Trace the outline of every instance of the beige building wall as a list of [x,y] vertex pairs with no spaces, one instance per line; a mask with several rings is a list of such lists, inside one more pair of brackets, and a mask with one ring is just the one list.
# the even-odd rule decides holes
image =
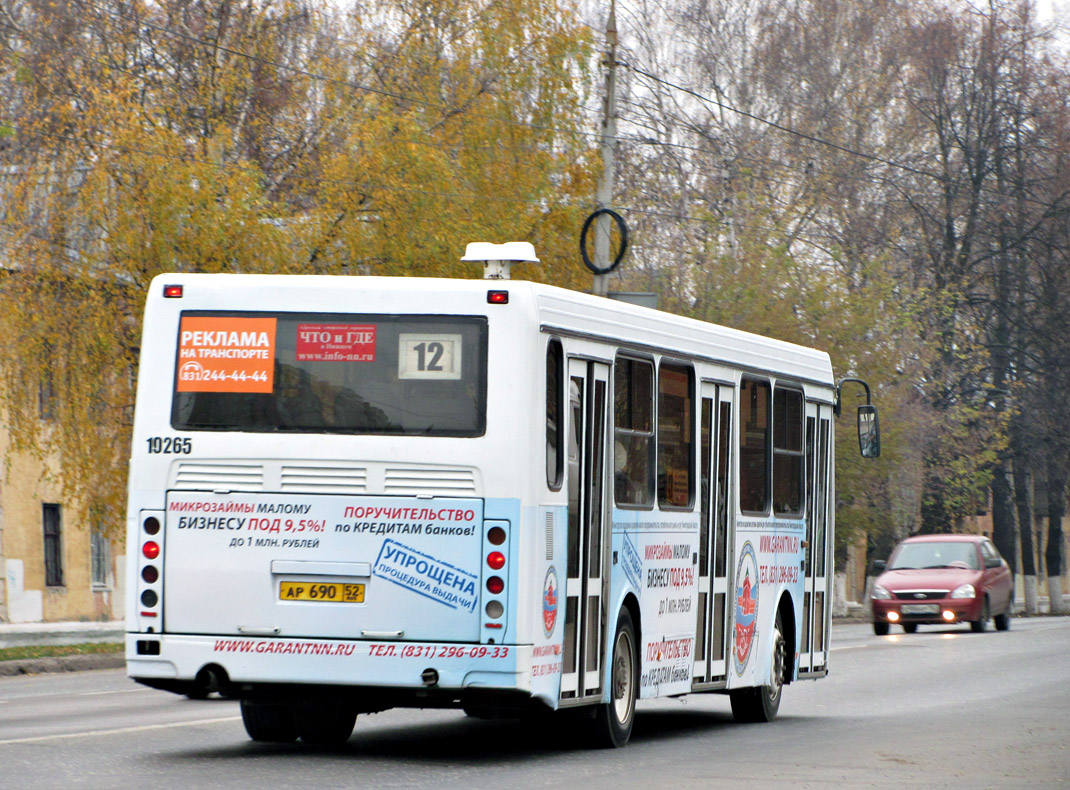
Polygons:
[[[92,531],[84,507],[66,497],[56,476],[44,463],[26,454],[7,455],[6,433],[0,428],[0,458],[8,458],[0,478],[0,622],[96,621],[122,618],[121,574],[117,574],[123,548],[122,535],[112,535],[109,542],[103,584],[93,582]],[[59,505],[62,585],[50,586],[46,584],[43,507],[45,503]]]

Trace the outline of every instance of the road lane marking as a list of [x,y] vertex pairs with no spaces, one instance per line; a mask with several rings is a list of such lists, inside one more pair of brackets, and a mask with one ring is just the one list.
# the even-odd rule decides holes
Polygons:
[[178,727],[195,726],[215,723],[240,721],[242,716],[232,716],[173,723],[149,725],[82,732],[26,737],[0,740],[0,745],[40,742],[44,741],[118,734],[125,734]]
[[85,692],[78,692],[75,696],[99,696],[117,694],[142,693],[143,692],[151,693],[155,691],[154,689],[146,688],[131,688],[131,689]]
[[23,694],[15,696],[10,696],[0,700],[0,703],[14,701],[33,699],[41,699],[57,697],[66,698],[74,696],[86,696],[116,694],[134,693],[155,694],[157,690],[145,687],[138,688],[91,692],[56,692],[52,691],[39,693]]

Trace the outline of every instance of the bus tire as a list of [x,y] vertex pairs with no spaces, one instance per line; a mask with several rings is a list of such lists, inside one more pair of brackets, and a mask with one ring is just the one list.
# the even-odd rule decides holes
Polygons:
[[731,706],[735,721],[745,723],[773,721],[777,715],[782,695],[787,658],[787,647],[783,636],[781,616],[779,611],[774,622],[771,675],[771,685],[734,690],[730,692]]
[[638,694],[638,668],[635,632],[630,611],[622,607],[618,618],[610,661],[609,685],[610,701],[597,707],[593,734],[595,746],[602,748],[619,748],[625,746],[630,738],[634,722],[636,701]]
[[282,743],[291,743],[297,740],[299,735],[292,707],[282,704],[242,700],[240,706],[244,726],[250,738],[255,741]]
[[344,744],[351,736],[355,725],[356,711],[349,705],[326,703],[302,706],[297,709],[295,718],[298,732],[303,743],[316,746],[332,746]]

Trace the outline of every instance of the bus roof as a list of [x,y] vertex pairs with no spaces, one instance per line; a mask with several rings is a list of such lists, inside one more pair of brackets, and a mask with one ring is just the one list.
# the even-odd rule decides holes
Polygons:
[[[471,310],[474,303],[485,305],[487,290],[510,290],[512,304],[527,299],[537,314],[541,330],[625,345],[637,349],[717,362],[733,367],[786,377],[830,387],[835,386],[829,355],[822,351],[654,309],[530,281],[409,277],[313,275],[218,274],[173,273],[156,276],[150,294],[162,295],[164,285],[184,285],[195,303],[191,309],[233,309],[342,312],[352,309],[353,302],[341,297],[345,294],[378,295],[374,307],[397,312],[399,303],[409,305],[413,313],[421,311],[413,297],[426,296],[440,314],[452,296],[466,303],[464,310]],[[403,298],[396,302],[385,297],[403,292]]]

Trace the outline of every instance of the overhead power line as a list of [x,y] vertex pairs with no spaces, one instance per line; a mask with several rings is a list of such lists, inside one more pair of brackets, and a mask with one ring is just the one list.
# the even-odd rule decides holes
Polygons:
[[621,63],[626,67],[638,74],[665,86],[684,93],[703,102],[755,121],[784,133],[845,153],[928,178],[940,178],[937,174],[926,171],[873,154],[857,150],[781,124],[750,112],[735,107],[720,100],[708,97],[692,89],[667,80],[631,64]]

